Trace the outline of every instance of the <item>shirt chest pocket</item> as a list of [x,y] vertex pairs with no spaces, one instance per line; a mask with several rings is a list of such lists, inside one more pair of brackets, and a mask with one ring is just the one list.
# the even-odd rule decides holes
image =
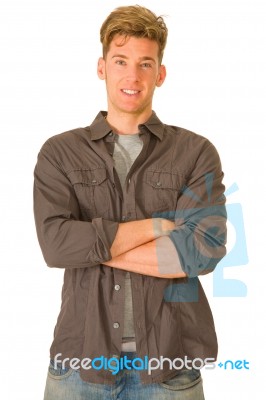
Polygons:
[[170,212],[176,210],[177,202],[178,198],[180,195],[183,184],[183,178],[178,174],[164,171],[156,169],[157,170],[148,170],[146,174],[145,185],[146,189],[145,194],[145,207],[148,213],[150,214],[161,211],[166,211]]
[[98,217],[104,217],[108,214],[110,207],[110,201],[109,188],[107,176],[107,172],[105,167],[101,167],[93,169],[84,169],[71,171],[68,176],[74,188],[80,207],[82,215],[87,219],[92,219]]

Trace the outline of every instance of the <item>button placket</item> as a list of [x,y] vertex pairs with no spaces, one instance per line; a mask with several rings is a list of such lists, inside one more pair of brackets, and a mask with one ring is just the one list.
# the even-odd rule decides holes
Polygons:
[[[114,359],[115,359],[119,360],[120,358],[120,356],[116,355],[111,355],[112,361],[111,359],[111,363],[109,360],[109,363],[110,367],[115,367],[116,369],[117,365],[117,364]],[[114,370],[112,368],[108,368],[108,371],[113,373]]]

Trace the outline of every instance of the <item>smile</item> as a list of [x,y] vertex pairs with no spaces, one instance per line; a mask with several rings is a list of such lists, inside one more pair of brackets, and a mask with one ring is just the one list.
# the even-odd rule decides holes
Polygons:
[[130,95],[134,95],[139,93],[141,92],[137,90],[123,89],[122,88],[122,92],[127,94]]

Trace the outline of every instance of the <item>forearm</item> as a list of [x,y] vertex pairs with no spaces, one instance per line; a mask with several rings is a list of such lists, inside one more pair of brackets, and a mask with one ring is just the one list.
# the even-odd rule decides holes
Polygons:
[[181,267],[177,252],[173,244],[169,238],[166,236],[154,240],[142,245],[116,257],[111,260],[104,263],[106,265],[116,268],[145,275],[163,278],[181,278],[186,276]]
[[120,223],[114,240],[111,247],[110,251],[113,259],[134,249],[142,245],[152,241],[162,236],[168,235],[170,231],[174,229],[175,225],[172,221],[161,218],[156,218],[152,219],[148,219],[135,221],[131,221],[126,223]]

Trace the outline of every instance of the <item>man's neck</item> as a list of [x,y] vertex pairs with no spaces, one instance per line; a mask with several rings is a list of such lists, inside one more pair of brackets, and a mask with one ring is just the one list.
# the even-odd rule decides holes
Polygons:
[[108,113],[106,119],[108,123],[111,127],[113,131],[119,134],[125,134],[123,135],[129,134],[138,133],[139,131],[138,125],[145,123],[150,117],[152,113],[152,110],[149,111],[139,115],[137,114],[122,113],[119,115],[115,115],[112,113],[108,111]]

